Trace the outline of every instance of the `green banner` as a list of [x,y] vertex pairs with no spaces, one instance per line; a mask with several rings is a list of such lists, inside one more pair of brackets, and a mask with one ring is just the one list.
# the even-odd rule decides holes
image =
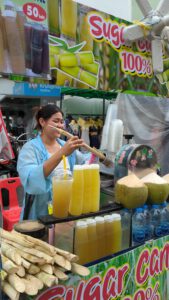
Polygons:
[[60,300],[114,300],[112,299],[121,300],[169,300],[169,235],[160,239],[148,243],[131,251],[89,267],[90,271],[90,276],[83,278],[77,275],[71,275],[68,281],[53,287],[45,291],[35,299],[38,300],[53,300],[51,299]]
[[47,0],[12,0],[10,1],[0,0],[0,73],[4,75],[13,74],[19,75],[21,77],[13,77],[23,81],[22,76],[39,78],[50,79],[49,56],[48,29],[48,19]]
[[126,21],[77,3],[72,0],[48,0],[49,23],[50,63],[52,76],[56,84],[62,86],[71,86],[81,88],[90,88],[102,90],[135,90],[151,92],[157,94],[167,95],[167,84],[163,84],[168,81],[168,55],[165,51],[164,73],[157,77],[154,76],[152,66],[151,41],[146,39],[139,40],[134,43],[128,43],[124,41],[123,34],[124,28],[130,24]]

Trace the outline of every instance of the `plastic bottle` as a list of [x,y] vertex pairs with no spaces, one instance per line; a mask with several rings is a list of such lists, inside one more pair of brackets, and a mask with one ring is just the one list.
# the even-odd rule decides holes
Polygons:
[[151,212],[151,222],[153,230],[153,238],[158,238],[162,236],[161,221],[161,214],[160,210],[159,205],[152,205]]
[[91,175],[91,210],[89,211],[94,212],[95,212],[99,211],[100,205],[100,180],[99,165],[97,164],[92,164],[90,165]]
[[88,252],[89,254],[88,261],[92,261],[96,260],[98,256],[97,251],[97,241],[96,224],[96,220],[93,218],[91,218],[86,220],[87,224],[88,240],[89,244],[88,245],[89,252]]
[[152,239],[153,235],[153,227],[151,223],[151,214],[150,209],[148,205],[144,205],[143,208],[144,217],[145,227],[146,232],[145,233],[145,240],[149,240]]
[[112,219],[113,223],[113,246],[112,253],[116,253],[120,251],[121,251],[122,235],[121,217],[121,216],[122,215],[113,213],[112,215],[113,221]]
[[161,215],[161,225],[162,235],[166,235],[169,234],[169,212],[167,208],[167,204],[165,201],[162,205],[161,203],[160,209]]
[[33,72],[37,74],[41,74],[42,72],[42,60],[43,42],[43,28],[41,25],[37,24],[32,27],[31,50],[31,68]]
[[122,250],[129,248],[130,244],[130,236],[131,220],[131,214],[129,209],[123,209],[121,213],[122,232]]
[[136,208],[132,217],[132,244],[133,246],[138,245],[142,243],[144,243],[145,239],[146,229],[145,230],[144,216],[143,209],[141,208]]
[[21,42],[24,53],[25,55],[25,38],[24,25],[26,24],[27,20],[26,21],[26,16],[23,11],[22,7],[17,7],[16,10],[17,14],[16,15],[16,19],[19,31],[20,37]]
[[105,228],[105,255],[111,255],[113,250],[113,244],[114,240],[112,239],[114,239],[113,232],[113,217],[110,215],[106,215],[104,216]]
[[83,165],[84,182],[84,189],[83,206],[82,213],[87,213],[91,212],[91,192],[92,188],[91,175],[91,170],[90,165]]
[[72,194],[70,204],[69,211],[71,215],[77,216],[82,214],[83,204],[84,185],[83,167],[84,166],[79,165],[75,165],[74,168],[73,173],[73,177]]
[[89,255],[89,251],[88,247],[89,243],[88,238],[87,223],[84,221],[78,221],[76,222],[75,231],[74,246],[74,250],[75,254],[79,256],[79,260],[78,263],[83,264],[87,263],[88,261]]
[[97,242],[98,256],[98,258],[101,258],[105,256],[106,254],[105,236],[105,226],[104,217],[97,216],[99,217],[95,217],[96,225]]

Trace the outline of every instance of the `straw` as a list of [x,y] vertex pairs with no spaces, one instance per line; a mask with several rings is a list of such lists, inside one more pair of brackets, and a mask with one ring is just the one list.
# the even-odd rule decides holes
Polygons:
[[67,179],[67,169],[66,158],[64,154],[62,157],[63,162],[64,174],[64,179]]

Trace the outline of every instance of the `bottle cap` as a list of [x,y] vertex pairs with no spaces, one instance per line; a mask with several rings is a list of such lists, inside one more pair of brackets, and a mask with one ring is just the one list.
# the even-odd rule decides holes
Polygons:
[[111,222],[113,219],[112,215],[105,215],[104,218],[105,222]]
[[96,220],[91,218],[86,220],[87,225],[96,225]]
[[104,217],[97,216],[99,217],[95,217],[96,224],[97,223],[104,223]]
[[74,170],[83,170],[83,165],[75,165],[74,168]]
[[143,211],[143,209],[139,207],[140,208],[136,208],[135,211],[135,212],[139,212],[142,213]]
[[116,213],[112,214],[113,220],[121,220],[121,215],[119,214],[114,214]]
[[96,169],[99,170],[100,168],[99,164],[90,164],[90,168],[92,169]]
[[87,223],[84,221],[77,221],[76,223],[76,227],[87,227]]
[[159,205],[155,204],[154,205],[153,203],[152,208],[159,208]]
[[4,6],[8,6],[9,7],[14,8],[14,3],[10,0],[5,0],[4,5]]

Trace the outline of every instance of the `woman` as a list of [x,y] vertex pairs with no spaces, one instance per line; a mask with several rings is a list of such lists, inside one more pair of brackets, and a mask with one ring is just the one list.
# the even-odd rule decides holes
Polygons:
[[[61,110],[55,105],[46,105],[39,110],[36,116],[37,123],[40,133],[37,137],[27,142],[23,147],[19,154],[17,169],[26,195],[26,199],[33,199],[29,214],[26,218],[31,219],[36,219],[40,216],[48,214],[48,205],[52,200],[52,195],[51,180],[55,170],[63,169],[63,156],[66,157],[68,169],[73,170],[74,163],[81,164],[85,163],[85,157],[77,149],[83,146],[83,140],[75,136],[71,138],[66,142],[62,141],[60,138],[60,134],[54,129],[49,126],[50,125],[63,129],[64,125],[63,114]],[[22,220],[26,209],[25,205],[25,200],[24,200],[21,218]],[[33,195],[32,198],[28,196]]]

